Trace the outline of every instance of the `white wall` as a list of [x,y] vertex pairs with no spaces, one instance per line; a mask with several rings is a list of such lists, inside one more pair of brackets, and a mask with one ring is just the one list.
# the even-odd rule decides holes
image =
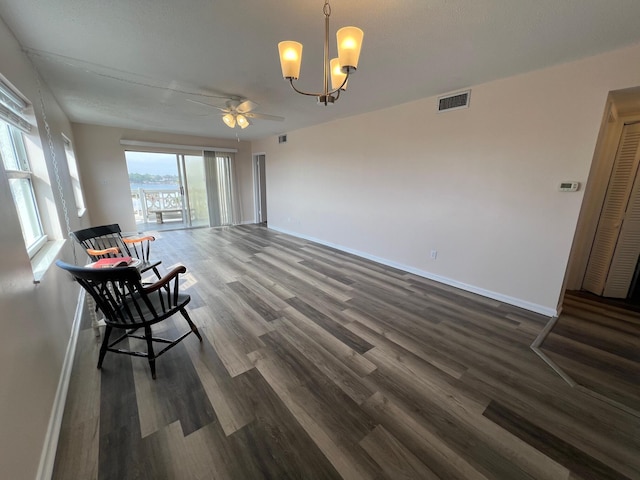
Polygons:
[[[640,45],[578,61],[472,87],[470,109],[438,114],[434,97],[289,133],[287,144],[278,144],[275,137],[252,143],[253,152],[266,152],[268,209],[269,226],[346,249],[545,314],[553,314],[558,302],[584,189],[576,193],[559,193],[559,182],[569,180],[586,183],[608,91],[640,85]],[[432,248],[438,251],[437,260],[429,259]],[[348,103],[348,91],[339,102]]]
[[[236,171],[239,182],[242,222],[253,220],[253,201],[251,155],[251,145],[247,142],[241,142],[192,136],[80,124],[74,124],[73,128],[76,148],[76,152],[81,159],[81,167],[86,193],[86,201],[94,225],[119,223],[123,231],[136,231],[136,226],[132,209],[124,145],[119,144],[122,139],[178,145],[205,146],[238,149],[235,155]],[[125,148],[147,151],[166,151],[166,149],[154,149],[129,146]],[[192,156],[196,151],[183,151]]]
[[[35,284],[30,262],[24,246],[19,222],[4,169],[0,167],[0,250],[2,257],[0,264],[0,390],[0,477],[10,479],[35,479],[69,339],[78,295],[78,287],[60,270],[51,266],[38,285]],[[40,133],[31,138],[44,152],[51,185],[45,201],[59,212],[59,221],[53,214],[51,220],[54,236],[66,231],[44,127],[42,120],[35,76],[31,66],[18,44],[4,23],[0,19],[0,73],[34,104]],[[64,195],[69,208],[72,229],[82,228],[87,220],[78,218],[65,159],[61,133],[72,139],[71,126],[45,85],[44,97],[56,155],[60,163],[60,172]],[[69,262],[74,261],[68,241],[62,251],[62,258]]]

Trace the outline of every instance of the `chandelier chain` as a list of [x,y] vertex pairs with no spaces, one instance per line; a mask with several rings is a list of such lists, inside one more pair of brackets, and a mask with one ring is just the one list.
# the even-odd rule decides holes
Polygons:
[[323,12],[325,16],[329,17],[331,14],[331,7],[328,0],[326,0],[324,5],[323,8]]

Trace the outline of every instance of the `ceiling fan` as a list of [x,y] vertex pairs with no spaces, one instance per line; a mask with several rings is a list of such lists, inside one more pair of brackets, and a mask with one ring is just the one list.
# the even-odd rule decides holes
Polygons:
[[243,129],[252,124],[251,120],[261,120],[284,121],[284,117],[252,112],[259,105],[249,100],[243,100],[238,97],[233,97],[225,102],[225,107],[210,104],[190,99],[186,99],[190,102],[220,110],[224,123],[231,128],[238,126]]

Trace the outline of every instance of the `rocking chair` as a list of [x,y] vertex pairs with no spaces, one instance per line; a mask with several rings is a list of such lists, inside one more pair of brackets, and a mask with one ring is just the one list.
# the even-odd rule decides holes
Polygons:
[[[111,352],[146,357],[149,362],[152,378],[156,378],[155,360],[193,332],[201,342],[202,337],[185,309],[190,300],[190,296],[179,292],[179,275],[187,272],[184,266],[177,267],[164,277],[150,285],[142,284],[140,273],[136,267],[96,268],[74,266],[58,260],[55,265],[69,272],[92,297],[105,317],[106,328],[100,350],[97,368],[101,369],[106,353]],[[152,326],[169,318],[179,312],[191,328],[176,339],[170,340],[152,336]],[[117,348],[116,345],[128,337],[146,340],[147,352],[139,352]],[[116,339],[110,342],[111,334],[114,329],[125,332]],[[154,342],[168,345],[156,354],[154,348]],[[137,330],[142,330],[142,334],[136,334]]]
[[121,230],[118,224],[112,224],[83,229],[71,233],[72,237],[83,246],[89,256],[93,261],[97,261],[103,258],[128,257],[135,257],[143,263],[137,269],[142,273],[151,270],[155,273],[158,279],[162,278],[157,267],[162,262],[149,259],[151,242],[155,241],[155,237],[151,236],[135,237],[123,237]]

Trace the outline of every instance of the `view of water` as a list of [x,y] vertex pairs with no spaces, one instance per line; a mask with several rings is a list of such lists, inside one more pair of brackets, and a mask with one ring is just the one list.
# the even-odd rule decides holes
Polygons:
[[143,184],[137,183],[130,183],[130,188],[132,192],[136,192],[140,189],[149,190],[175,190],[179,189],[178,184],[155,184],[147,183]]

